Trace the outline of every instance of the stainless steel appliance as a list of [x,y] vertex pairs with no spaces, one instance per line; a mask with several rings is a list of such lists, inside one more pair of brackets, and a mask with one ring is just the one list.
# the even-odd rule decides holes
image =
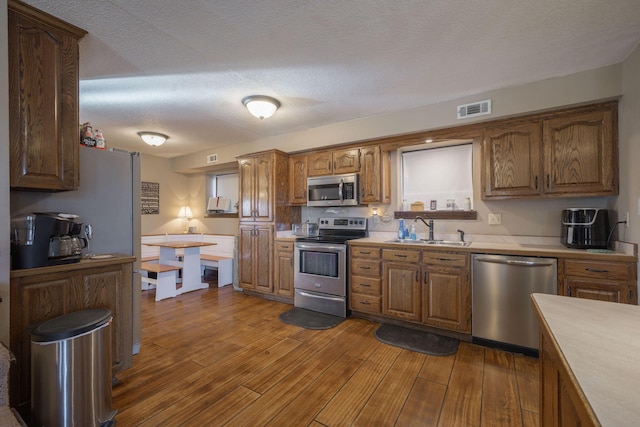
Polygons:
[[507,349],[539,350],[538,324],[531,305],[530,296],[533,293],[557,294],[557,259],[553,258],[526,257],[498,255],[472,254],[472,335],[475,342],[487,341],[491,343],[499,344]]
[[82,224],[76,221],[79,216],[72,214],[63,214],[47,212],[31,213],[15,216],[11,220],[11,251],[12,269],[21,269],[41,267],[77,262],[82,258],[82,249],[86,244],[86,240],[80,237]]
[[358,175],[354,173],[352,174],[330,175],[307,178],[307,206],[355,206],[359,204],[358,193]]
[[599,248],[606,249],[608,245],[609,229],[608,211],[604,209],[594,208],[569,208],[562,211],[562,224],[561,241],[563,245],[572,248],[580,249]]
[[347,318],[347,271],[348,259],[346,242],[351,239],[367,237],[367,218],[358,217],[356,218],[319,218],[318,235],[297,238],[294,247],[294,285],[295,291],[293,306]]

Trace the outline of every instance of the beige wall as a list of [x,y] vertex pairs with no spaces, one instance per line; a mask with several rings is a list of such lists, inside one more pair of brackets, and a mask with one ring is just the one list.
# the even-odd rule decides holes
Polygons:
[[193,219],[189,221],[189,227],[196,227],[198,233],[224,234],[237,234],[238,219],[232,218],[205,218],[206,204],[206,185],[204,173],[189,175],[176,173],[172,171],[170,160],[154,156],[142,154],[141,159],[141,181],[156,182],[160,184],[160,214],[142,215],[141,222],[141,234],[181,233],[184,229],[184,222],[176,217],[181,206],[187,205],[192,209]]

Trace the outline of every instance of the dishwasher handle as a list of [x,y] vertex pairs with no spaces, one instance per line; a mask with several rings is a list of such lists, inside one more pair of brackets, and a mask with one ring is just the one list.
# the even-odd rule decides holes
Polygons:
[[552,262],[526,261],[521,260],[507,259],[480,258],[479,258],[474,259],[479,262],[483,262],[499,264],[518,266],[529,267],[541,267],[552,266],[555,264]]

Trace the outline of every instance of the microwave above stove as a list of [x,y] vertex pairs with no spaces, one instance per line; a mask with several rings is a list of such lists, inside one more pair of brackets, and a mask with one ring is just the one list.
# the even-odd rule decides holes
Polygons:
[[352,174],[331,175],[325,176],[311,177],[307,178],[307,206],[323,207],[340,206],[356,206],[359,204],[358,193],[358,175],[354,173]]

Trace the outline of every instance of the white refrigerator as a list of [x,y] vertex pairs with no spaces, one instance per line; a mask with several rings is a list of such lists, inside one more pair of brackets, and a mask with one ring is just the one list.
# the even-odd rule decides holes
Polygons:
[[90,241],[88,250],[94,254],[117,253],[127,254],[137,256],[132,280],[133,286],[133,355],[139,351],[141,339],[140,304],[141,291],[139,270],[140,264],[141,209],[140,205],[141,177],[139,153],[133,153],[122,150],[102,150],[81,146],[79,155],[80,169],[79,190],[54,193],[15,191],[11,193],[11,215],[32,212],[59,212],[77,214],[82,224],[91,224],[93,229],[93,237]]

